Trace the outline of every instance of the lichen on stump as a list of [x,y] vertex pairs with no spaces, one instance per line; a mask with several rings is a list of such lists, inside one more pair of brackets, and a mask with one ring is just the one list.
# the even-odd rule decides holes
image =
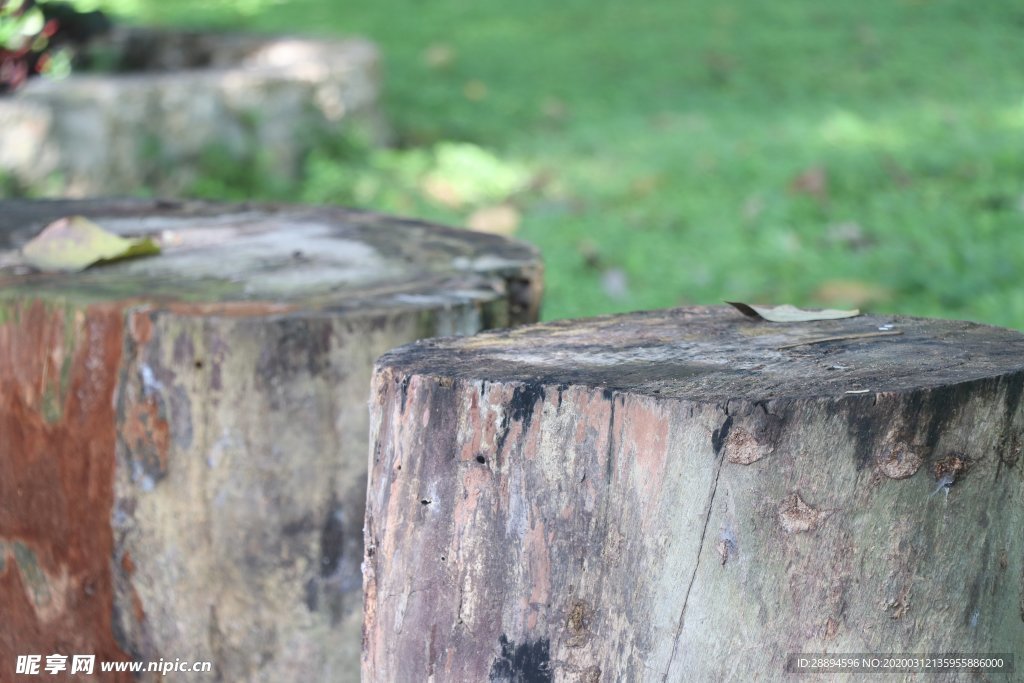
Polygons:
[[752,321],[726,308],[693,308],[543,324],[462,339],[424,341],[388,353],[377,363],[371,406],[371,462],[366,521],[364,680],[517,680],[596,681],[781,680],[788,652],[872,653],[1015,652],[1024,641],[1024,487],[1020,452],[1024,430],[1024,334],[970,323],[898,317],[870,317],[788,324]]
[[[531,248],[501,238],[343,209],[130,201],[8,202],[0,206],[0,279],[0,667],[13,667],[17,654],[95,654],[99,660],[211,661],[218,681],[358,681],[362,599],[360,571],[368,425],[366,401],[374,359],[383,351],[426,335],[463,333],[535,320],[541,284],[540,260]],[[22,272],[14,251],[48,222],[79,213],[112,231],[162,235],[164,254],[66,275]]]

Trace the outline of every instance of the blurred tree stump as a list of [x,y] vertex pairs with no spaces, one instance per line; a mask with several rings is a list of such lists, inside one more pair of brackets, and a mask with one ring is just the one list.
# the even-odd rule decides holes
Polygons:
[[[536,320],[542,268],[534,249],[492,236],[340,209],[130,201],[6,202],[0,209],[0,327],[0,645],[0,659],[7,668],[18,654],[96,654],[99,659],[213,661],[218,681],[335,681],[358,680],[362,600],[360,571],[368,433],[366,402],[374,359],[387,349],[433,334],[463,334]],[[117,233],[160,235],[165,253],[67,275],[24,272],[13,250],[53,219],[78,213]]]
[[[1020,455],[1023,428],[1024,335],[965,322],[878,317],[786,324],[756,322],[724,308],[694,308],[544,324],[456,340],[431,340],[391,351],[378,362],[371,402],[372,457],[366,521],[364,680],[650,681],[782,680],[790,652],[876,653],[1015,652],[1024,640],[1024,480]],[[891,323],[889,337],[876,331]]]

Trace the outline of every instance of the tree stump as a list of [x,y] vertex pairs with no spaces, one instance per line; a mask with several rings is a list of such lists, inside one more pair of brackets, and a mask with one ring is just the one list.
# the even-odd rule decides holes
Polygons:
[[532,248],[489,235],[339,209],[134,201],[85,202],[10,202],[0,205],[0,247],[12,249],[57,217],[80,213],[114,232],[163,235],[164,254],[63,275],[25,273],[12,251],[0,252],[0,503],[0,657],[6,681],[17,654],[94,654],[100,659],[211,661],[218,681],[358,681],[362,600],[360,571],[368,434],[366,403],[374,359],[387,349],[427,335],[463,334],[536,320],[541,282],[540,260]]
[[1024,334],[970,323],[900,317],[870,317],[788,324],[752,321],[727,308],[693,308],[536,325],[462,339],[425,341],[389,352],[378,361],[371,398],[372,457],[366,521],[364,681],[643,681],[782,680],[790,653],[1013,653],[1024,643],[1024,484],[1020,454],[1024,426]]
[[392,137],[379,104],[381,61],[378,47],[366,39],[354,38],[335,40],[173,29],[117,26],[110,34],[94,41],[105,70],[77,72],[59,81],[35,78],[11,95],[0,96],[0,175],[7,192],[81,196],[136,192],[141,188],[177,196],[197,186],[213,160],[225,160],[240,167],[250,163],[253,175],[272,171],[278,180],[298,182],[303,160],[313,147],[344,132],[379,144]]

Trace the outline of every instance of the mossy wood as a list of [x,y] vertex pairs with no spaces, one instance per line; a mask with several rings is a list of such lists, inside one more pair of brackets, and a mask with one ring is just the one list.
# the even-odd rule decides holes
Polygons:
[[371,463],[366,525],[364,681],[629,681],[783,680],[789,653],[1019,653],[1024,637],[1024,480],[1020,455],[1023,428],[1024,337],[1016,332],[962,322],[884,316],[778,325],[715,306],[535,325],[462,339],[422,341],[383,355],[374,376],[371,423]]
[[[374,359],[386,350],[427,335],[468,333],[535,320],[541,284],[540,260],[532,249],[500,238],[344,209],[138,201],[10,202],[0,204],[0,442],[0,660],[11,668],[18,654],[95,654],[98,659],[212,661],[216,681],[342,681],[358,679],[362,599],[360,570],[367,445],[367,398]],[[161,255],[68,274],[32,273],[20,265],[16,249],[58,216],[82,214],[114,233],[159,235],[165,246]]]

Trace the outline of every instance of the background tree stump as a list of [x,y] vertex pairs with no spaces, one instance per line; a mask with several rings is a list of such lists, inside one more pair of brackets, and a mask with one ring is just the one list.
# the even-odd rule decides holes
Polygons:
[[116,233],[160,233],[167,245],[160,256],[96,268],[75,275],[27,274],[10,250],[0,255],[0,527],[0,661],[7,681],[16,654],[96,654],[99,659],[210,660],[223,681],[341,681],[358,679],[362,599],[360,570],[368,433],[366,402],[373,362],[383,351],[426,335],[467,333],[536,319],[541,282],[540,260],[532,248],[487,235],[338,209],[99,200],[95,202],[11,202],[0,205],[0,246],[11,250],[57,217],[81,213]]
[[362,38],[331,40],[118,25],[110,34],[96,40],[105,69],[73,73],[58,83],[49,79],[33,79],[11,96],[0,97],[0,172],[9,191],[84,196],[136,192],[141,188],[176,196],[196,187],[214,159],[252,166],[253,178],[261,172],[275,174],[275,180],[298,183],[304,158],[313,147],[344,132],[378,144],[392,138],[379,104],[381,59],[376,45]]
[[[1014,652],[1024,643],[1024,481],[1019,460],[1023,427],[1024,335],[965,322],[874,317],[792,324],[756,322],[725,308],[695,308],[545,324],[462,339],[423,341],[388,353],[379,361],[374,380],[371,421],[372,459],[366,522],[364,680],[643,681],[781,680],[788,652]],[[853,338],[889,323],[895,335]]]

